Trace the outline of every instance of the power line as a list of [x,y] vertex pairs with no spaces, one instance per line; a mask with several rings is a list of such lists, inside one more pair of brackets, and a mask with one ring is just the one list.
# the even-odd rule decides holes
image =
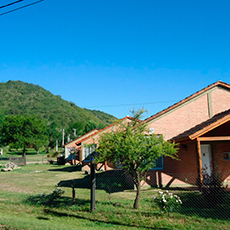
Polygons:
[[0,16],[2,16],[6,14],[8,14],[15,11],[22,9],[35,4],[39,3],[43,1],[46,1],[44,0],[40,0],[35,2],[22,6],[23,7],[19,7],[15,9],[5,12],[0,14]]
[[0,5],[0,9],[3,8],[7,7],[20,2],[25,1],[23,0],[18,0],[14,2],[11,2],[11,3],[1,6]]
[[83,106],[87,108],[103,107],[118,107],[127,106],[142,105],[142,106],[150,104],[155,104],[168,103],[177,102],[177,100],[172,100],[170,101],[165,101],[151,102],[141,103],[125,104],[109,105],[105,105],[97,106],[99,105],[95,106]]

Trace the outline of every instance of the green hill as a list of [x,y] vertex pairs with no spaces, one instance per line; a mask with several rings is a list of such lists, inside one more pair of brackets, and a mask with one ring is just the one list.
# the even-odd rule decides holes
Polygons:
[[108,114],[104,113],[100,111],[93,110],[83,109],[79,107],[72,102],[69,102],[61,98],[61,96],[55,95],[41,87],[37,85],[27,83],[19,81],[9,81],[5,83],[0,83],[0,114],[4,116],[9,115],[35,115],[39,117],[43,118],[47,121],[47,125],[54,124],[56,129],[62,129],[71,130],[75,128],[82,131],[77,133],[78,135],[82,134],[94,128],[102,128],[112,123],[114,117]]

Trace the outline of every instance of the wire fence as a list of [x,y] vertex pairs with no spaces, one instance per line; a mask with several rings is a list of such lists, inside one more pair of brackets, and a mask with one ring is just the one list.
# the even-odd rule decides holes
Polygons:
[[[147,175],[146,179],[142,181],[142,185],[141,189],[145,200],[153,201],[154,196],[158,195],[158,192],[167,190],[174,194],[178,195],[182,201],[181,209],[178,212],[191,216],[199,216],[205,218],[210,218],[224,220],[230,220],[230,191],[229,186],[230,170],[208,175],[204,175],[202,186],[198,183],[199,179],[197,173],[175,173],[151,172]],[[110,170],[108,171],[100,172],[96,174],[96,191],[104,190],[108,195],[107,201],[114,204],[127,201],[134,200],[136,195],[134,183],[130,175],[126,172],[122,170]]]
[[19,157],[15,157],[11,156],[9,158],[10,163],[13,163],[19,166],[24,165],[26,165],[26,156]]
[[22,165],[37,163],[45,164],[51,162],[49,161],[55,162],[56,158],[49,158],[45,155],[25,155],[24,157],[19,155],[20,156],[12,155],[4,155],[4,156],[0,158],[0,164],[4,165],[5,164],[11,162],[9,163],[13,163],[19,166]]

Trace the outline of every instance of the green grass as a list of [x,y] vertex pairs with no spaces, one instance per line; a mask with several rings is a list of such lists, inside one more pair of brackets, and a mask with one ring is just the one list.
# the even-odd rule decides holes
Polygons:
[[[46,164],[48,159],[56,160],[57,160],[57,157],[53,157],[55,150],[54,149],[50,150],[49,154],[48,154],[44,148],[42,148],[39,152],[39,154],[37,154],[35,149],[27,148],[26,151],[26,159],[28,164],[33,163],[42,163]],[[3,165],[9,162],[10,156],[14,157],[18,157],[18,158],[22,157],[22,151],[21,149],[17,150],[9,150],[9,146],[8,146],[4,148],[4,153],[1,159],[1,156],[0,159],[0,164]],[[59,147],[59,156],[62,151],[61,147],[60,149]],[[47,156],[47,155],[50,155],[49,159]]]
[[[230,222],[229,217],[230,211],[228,206],[229,202],[212,207],[206,202],[201,194],[194,191],[179,190],[172,191],[180,196],[183,202],[182,208],[177,212],[171,213],[169,216],[152,205],[153,197],[160,191],[156,189],[146,189],[142,191],[140,206],[138,210],[133,210],[132,207],[135,195],[135,191],[131,190],[127,190],[110,194],[112,202],[110,204],[108,194],[103,190],[96,190],[96,210],[90,213],[90,189],[80,187],[88,187],[89,177],[80,171],[76,171],[74,167],[67,167],[54,165],[38,164],[30,164],[17,170],[9,172],[0,172],[0,229],[66,229],[152,229],[230,229]],[[47,199],[39,197],[41,193],[49,194],[60,181],[64,186],[65,194],[52,203],[47,202]],[[70,185],[73,180],[77,181],[76,190],[76,203],[72,204],[72,189]],[[229,197],[226,193],[226,200],[229,201]]]

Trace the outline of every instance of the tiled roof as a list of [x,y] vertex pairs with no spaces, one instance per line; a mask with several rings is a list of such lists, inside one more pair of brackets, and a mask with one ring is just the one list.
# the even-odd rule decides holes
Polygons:
[[78,137],[71,141],[62,146],[63,147],[64,147],[70,144],[71,143],[78,141],[78,139],[83,138],[85,136],[89,135],[90,133],[94,133],[93,134],[98,132],[100,130],[96,128],[97,129],[94,129],[83,135],[79,137]]
[[218,81],[214,83],[197,92],[186,98],[161,111],[150,117],[144,120],[145,123],[147,123],[166,113],[170,111],[191,100],[200,95],[217,86],[218,86],[230,89],[230,85],[221,81]]
[[118,122],[123,121],[127,119],[133,120],[133,118],[128,116],[125,117],[121,119],[117,122],[115,122],[108,126],[103,129],[99,130],[98,132],[94,133],[93,134],[86,137],[82,139],[81,139],[75,143],[76,145],[94,136],[111,127],[117,124]]
[[215,116],[209,119],[182,133],[172,138],[172,140],[180,141],[188,139],[193,140],[198,137],[219,126],[230,120],[230,109],[215,115]]

